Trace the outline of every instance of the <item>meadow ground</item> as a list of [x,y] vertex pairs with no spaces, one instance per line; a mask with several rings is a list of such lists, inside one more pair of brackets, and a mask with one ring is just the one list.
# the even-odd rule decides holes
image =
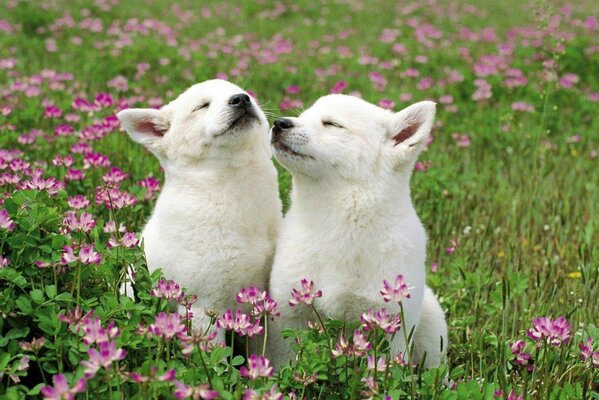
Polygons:
[[[391,1],[189,1],[61,0],[27,1],[5,0],[0,5],[0,178],[3,205],[0,211],[0,396],[17,399],[29,395],[53,398],[63,396],[127,398],[174,397],[213,398],[215,389],[224,398],[277,398],[279,392],[290,398],[531,398],[598,398],[599,243],[599,117],[599,3],[588,0],[575,2]],[[427,277],[446,312],[450,337],[448,363],[440,369],[423,373],[385,360],[378,375],[358,353],[334,358],[325,350],[344,327],[331,321],[328,337],[313,330],[300,333],[304,349],[298,367],[272,372],[258,360],[239,373],[245,357],[189,339],[184,328],[175,339],[152,331],[161,322],[155,313],[167,310],[164,286],[149,294],[158,277],[140,279],[137,302],[117,295],[124,266],[134,263],[143,276],[143,259],[132,232],[140,231],[151,210],[163,178],[157,160],[123,134],[113,114],[124,107],[160,107],[193,83],[216,77],[229,79],[255,94],[270,118],[295,114],[329,92],[353,94],[396,111],[418,100],[431,99],[439,103],[433,141],[419,159],[412,181],[412,199],[429,235]],[[288,207],[289,175],[280,169],[281,196]]]

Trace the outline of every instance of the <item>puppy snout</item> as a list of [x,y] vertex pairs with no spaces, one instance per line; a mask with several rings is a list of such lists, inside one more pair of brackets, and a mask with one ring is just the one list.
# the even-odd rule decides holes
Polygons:
[[295,126],[294,125],[293,123],[290,119],[284,118],[280,118],[276,120],[275,119],[273,130],[274,133],[277,134],[283,131],[291,128]]
[[247,109],[251,107],[251,101],[250,96],[244,93],[239,94],[234,95],[229,99],[228,103],[231,107],[239,109]]

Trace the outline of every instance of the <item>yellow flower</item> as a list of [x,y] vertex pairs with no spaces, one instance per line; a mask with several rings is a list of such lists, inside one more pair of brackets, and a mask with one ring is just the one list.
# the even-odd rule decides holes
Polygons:
[[576,272],[572,272],[568,273],[568,277],[574,279],[576,279],[581,278],[582,274],[580,271],[574,271]]

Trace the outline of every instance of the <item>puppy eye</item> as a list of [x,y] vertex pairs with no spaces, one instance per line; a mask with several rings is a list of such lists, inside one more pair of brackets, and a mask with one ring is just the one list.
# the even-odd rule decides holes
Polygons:
[[204,109],[209,107],[210,103],[209,102],[205,102],[207,103],[204,103],[193,109],[193,112],[195,112],[201,109]]
[[344,127],[334,122],[330,121],[322,121],[323,126],[332,126],[338,128],[342,128]]

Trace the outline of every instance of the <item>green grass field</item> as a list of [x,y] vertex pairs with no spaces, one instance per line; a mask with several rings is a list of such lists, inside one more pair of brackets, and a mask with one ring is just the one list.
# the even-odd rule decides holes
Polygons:
[[[162,373],[176,368],[178,381],[191,387],[210,382],[223,398],[239,398],[251,388],[260,396],[275,383],[285,398],[485,398],[568,399],[599,398],[599,329],[599,208],[599,3],[589,0],[569,3],[553,1],[541,2],[428,1],[412,3],[383,0],[327,1],[170,1],[85,0],[5,1],[0,6],[0,182],[4,209],[0,232],[0,397],[41,396],[40,389],[57,374],[66,374],[70,387],[85,374],[79,362],[88,358],[88,346],[55,316],[79,306],[84,312],[94,309],[103,326],[113,320],[121,331],[117,343],[128,355],[85,381],[88,389],[77,398],[168,398],[176,394],[173,380],[139,383],[124,373],[135,371],[147,376],[153,364]],[[165,105],[191,84],[216,77],[227,79],[256,94],[271,123],[276,117],[300,113],[321,96],[338,89],[375,103],[391,99],[396,110],[426,98],[438,102],[434,138],[412,178],[412,199],[428,234],[428,281],[446,310],[450,339],[448,362],[433,375],[418,370],[418,383],[406,366],[366,394],[360,378],[368,375],[365,360],[353,361],[355,376],[336,379],[339,364],[303,362],[299,370],[319,377],[307,386],[292,380],[293,367],[254,382],[240,376],[227,360],[227,353],[212,351],[207,369],[198,367],[202,349],[186,360],[176,346],[135,335],[137,323],[151,323],[164,304],[145,293],[137,302],[117,296],[120,272],[128,263],[143,266],[140,249],[106,248],[111,233],[102,228],[109,219],[124,224],[128,232],[140,232],[155,202],[140,180],[150,177],[164,179],[156,159],[109,120],[119,108]],[[536,317],[567,318],[572,336],[560,346],[536,346],[526,335]],[[97,201],[102,176],[113,166],[128,174],[119,189],[136,197],[136,204],[113,209]],[[84,209],[98,224],[88,232],[64,233],[59,230],[70,196],[85,195],[92,204]],[[62,265],[63,246],[90,244],[103,256],[99,267]],[[509,344],[524,339],[533,359],[531,372],[515,360]],[[291,182],[289,174],[280,167],[280,193],[287,209]],[[83,142],[110,160],[108,164],[72,147]],[[33,352],[17,344],[45,336],[45,346]],[[578,344],[593,337],[595,354],[584,359]],[[93,103],[99,93],[109,93],[110,104]],[[72,155],[73,166],[52,160]]]

